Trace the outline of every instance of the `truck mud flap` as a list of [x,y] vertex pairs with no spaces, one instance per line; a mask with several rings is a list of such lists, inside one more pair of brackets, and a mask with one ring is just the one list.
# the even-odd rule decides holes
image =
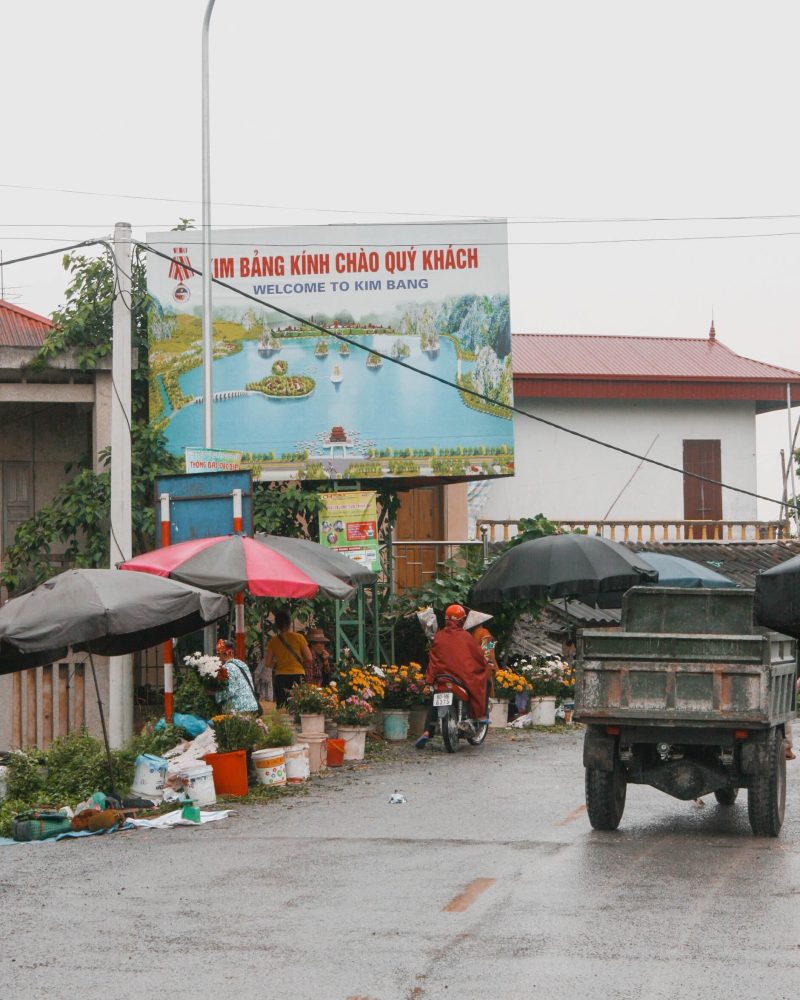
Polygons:
[[616,739],[601,731],[589,728],[585,734],[583,752],[583,763],[585,768],[611,772],[614,768],[614,763],[616,747]]
[[769,738],[773,730],[768,733],[761,734],[757,737],[751,735],[749,739],[742,741],[740,745],[740,769],[742,773],[747,775],[762,774],[768,772],[770,768],[770,752],[773,740]]

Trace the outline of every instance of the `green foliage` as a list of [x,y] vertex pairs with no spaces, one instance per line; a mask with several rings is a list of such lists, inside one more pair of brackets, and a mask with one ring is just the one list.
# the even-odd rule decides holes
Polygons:
[[179,670],[174,697],[174,710],[178,713],[195,715],[203,719],[208,720],[219,711],[217,703],[202,683],[197,672],[191,668]]
[[265,732],[254,716],[242,713],[232,713],[216,718],[213,725],[217,742],[217,752],[222,753],[238,750],[252,751],[260,746],[265,736]]
[[540,512],[531,518],[520,518],[517,527],[517,533],[508,543],[506,548],[510,548],[527,541],[557,533],[557,527]]
[[293,745],[294,741],[294,732],[287,723],[277,721],[271,723],[266,733],[263,737],[258,748],[260,749],[289,746]]
[[256,532],[279,535],[287,537],[318,539],[318,516],[323,504],[320,492],[315,489],[308,489],[298,483],[272,483],[254,483],[253,508],[254,527]]
[[[67,566],[108,566],[110,484],[108,471],[97,472],[86,466],[59,488],[53,500],[17,529],[14,543],[5,554],[0,582],[11,590],[40,583],[61,568],[50,559],[53,548],[66,550],[62,562]],[[90,370],[111,353],[114,268],[108,254],[94,259],[77,254],[64,257],[64,267],[71,275],[64,306],[53,313],[54,329],[49,333],[33,364],[40,369],[62,352],[73,351],[81,369]],[[148,425],[148,361],[147,322],[150,303],[146,290],[146,276],[143,262],[137,256],[132,267],[132,339],[138,355],[138,366],[132,375],[132,508],[135,552],[145,551],[153,545],[152,481],[156,474],[180,471],[179,461],[168,454],[162,433]],[[112,458],[108,451],[98,457],[107,466]]]

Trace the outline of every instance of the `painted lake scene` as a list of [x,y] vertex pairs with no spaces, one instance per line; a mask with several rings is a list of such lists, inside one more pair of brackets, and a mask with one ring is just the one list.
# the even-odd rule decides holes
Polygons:
[[[391,285],[418,288],[417,294],[386,295],[389,279],[377,278],[369,282],[375,291],[362,313],[352,309],[353,297],[332,296],[323,281],[314,284],[326,290],[293,321],[270,307],[227,294],[214,299],[212,387],[213,401],[213,449],[241,453],[241,464],[261,480],[364,480],[398,476],[456,479],[513,475],[513,428],[509,406],[513,401],[509,299],[506,292],[451,294],[431,299],[431,279],[392,279]],[[155,305],[150,318],[150,420],[165,434],[169,450],[177,456],[204,445],[204,414],[201,307],[190,299],[198,283],[196,277],[179,271],[190,251],[186,247],[150,288]],[[476,284],[476,275],[458,273],[438,277],[442,290]],[[506,273],[498,264],[499,277],[485,284],[502,288]],[[471,267],[470,258],[450,252],[455,262]],[[356,261],[356,254],[340,253],[334,257]],[[478,250],[471,250],[474,267],[479,266]],[[267,285],[266,296],[282,286]],[[290,303],[300,313],[301,303]]]

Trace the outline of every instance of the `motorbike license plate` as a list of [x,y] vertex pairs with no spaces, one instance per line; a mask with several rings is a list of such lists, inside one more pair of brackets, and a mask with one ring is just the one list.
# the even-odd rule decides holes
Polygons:
[[435,693],[433,697],[433,707],[440,707],[452,705],[453,701],[453,696],[452,692],[444,692],[440,693]]

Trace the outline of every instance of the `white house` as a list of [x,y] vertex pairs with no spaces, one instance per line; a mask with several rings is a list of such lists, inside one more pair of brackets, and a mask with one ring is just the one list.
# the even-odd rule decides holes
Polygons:
[[[569,522],[660,522],[660,526],[641,537],[697,537],[698,526],[675,525],[685,521],[748,522],[748,537],[758,537],[756,499],[640,461],[549,425],[554,424],[692,473],[756,492],[756,415],[787,406],[787,386],[793,400],[800,402],[800,373],[739,356],[716,339],[713,323],[706,339],[538,334],[513,334],[515,405],[541,421],[515,414],[515,477],[483,483],[471,492],[471,516],[479,521],[509,521],[541,512],[553,520]],[[730,534],[710,533],[707,537],[738,538],[739,524]],[[665,522],[672,522],[677,535],[669,536]]]

